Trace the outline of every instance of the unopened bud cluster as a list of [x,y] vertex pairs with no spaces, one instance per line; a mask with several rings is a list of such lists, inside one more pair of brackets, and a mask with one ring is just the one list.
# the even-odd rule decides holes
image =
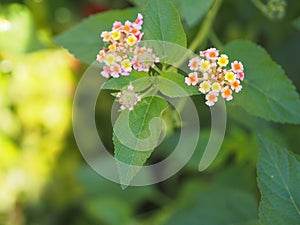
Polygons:
[[141,96],[139,96],[136,92],[135,94],[134,87],[131,85],[128,86],[128,87],[120,92],[118,92],[116,96],[117,98],[117,100],[121,105],[120,109],[123,110],[127,109],[130,111],[132,111],[133,110],[135,105],[140,101],[141,101]]
[[270,0],[264,5],[263,12],[271,19],[280,19],[284,17],[286,8],[286,1],[284,0]]

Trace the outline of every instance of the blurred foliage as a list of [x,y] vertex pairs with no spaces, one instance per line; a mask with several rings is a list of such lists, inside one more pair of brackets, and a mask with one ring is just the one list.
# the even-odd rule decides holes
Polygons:
[[22,56],[18,56],[6,57],[1,61],[13,65],[9,73],[1,73],[0,82],[1,90],[0,123],[0,162],[1,168],[0,173],[2,178],[0,182],[1,192],[0,198],[1,204],[0,211],[8,211],[14,209],[16,201],[31,200],[37,200],[42,188],[47,181],[55,164],[57,156],[64,146],[64,137],[69,127],[70,119],[70,103],[73,86],[73,80],[66,52],[54,50],[54,51],[45,50]]
[[[107,0],[5,0],[0,2],[0,224],[7,225],[36,224],[45,225],[59,224],[86,225],[90,224],[109,225],[150,225],[189,224],[224,225],[229,224],[256,225],[259,194],[257,189],[255,168],[258,154],[258,140],[257,133],[261,133],[278,143],[286,145],[291,150],[299,154],[300,136],[300,125],[273,124],[251,116],[235,105],[228,107],[228,124],[226,136],[219,155],[209,169],[201,173],[196,169],[209,135],[210,113],[208,109],[198,107],[201,124],[201,132],[197,150],[192,158],[182,171],[166,181],[155,185],[143,187],[130,187],[123,192],[118,185],[102,178],[83,162],[73,137],[71,125],[71,108],[75,87],[85,67],[64,50],[56,47],[52,40],[53,36],[65,30],[91,14],[111,9],[120,9],[130,6],[137,1]],[[269,19],[256,4],[247,0],[225,0],[217,16],[211,38],[207,42],[208,46],[225,43],[240,38],[254,41],[265,47],[276,62],[280,64],[300,92],[299,70],[300,41],[300,1],[286,0],[285,13],[276,14],[276,20]],[[112,105],[111,95],[104,93],[97,104],[96,115],[99,133],[107,147],[111,148],[111,124],[107,123],[110,113],[104,108]],[[175,125],[168,133],[167,139],[163,142],[150,158],[150,163],[159,161],[169,154],[172,146],[176,145],[179,132]],[[181,8],[181,15],[189,15],[183,22],[189,43],[197,32],[202,16],[192,17],[195,7],[186,6]],[[266,6],[276,1],[262,1]],[[167,119],[176,121],[176,116],[172,115]],[[239,207],[243,203],[247,208]]]

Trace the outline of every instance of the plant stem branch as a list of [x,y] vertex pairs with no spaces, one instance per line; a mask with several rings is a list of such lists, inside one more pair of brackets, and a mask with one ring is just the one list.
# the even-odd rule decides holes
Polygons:
[[161,75],[162,71],[161,69],[160,69],[155,65],[153,68],[157,73]]
[[214,31],[212,30],[210,34],[210,40],[215,47],[220,50],[222,50],[224,46],[223,44]]
[[216,15],[221,5],[223,0],[216,0],[213,6],[206,16],[206,17],[199,30],[196,36],[191,44],[190,43],[189,50],[194,51],[196,50],[199,45],[203,43],[208,36],[210,30],[214,21]]
[[259,0],[252,0],[252,2],[260,11],[264,12],[265,5]]
[[[193,52],[195,51],[200,44],[204,44],[202,43],[207,39],[210,32],[211,27],[214,21],[216,15],[221,5],[223,0],[216,0],[214,4],[210,10],[207,14],[199,30],[194,39],[190,45],[188,49]],[[179,61],[173,64],[173,66],[178,68],[181,64],[187,60],[189,54],[185,54]],[[170,68],[165,71],[168,72],[172,70],[172,67],[170,67]]]

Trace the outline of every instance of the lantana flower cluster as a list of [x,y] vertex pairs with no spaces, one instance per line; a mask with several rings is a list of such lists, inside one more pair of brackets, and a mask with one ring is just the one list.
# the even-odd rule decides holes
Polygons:
[[204,51],[200,51],[200,57],[192,58],[189,62],[188,66],[192,72],[185,79],[185,84],[190,85],[197,86],[199,91],[206,95],[205,97],[206,101],[205,103],[209,106],[213,106],[217,102],[220,95],[229,102],[233,99],[233,91],[237,93],[242,90],[241,80],[242,82],[244,78],[244,68],[242,63],[238,61],[234,61],[231,63],[229,63],[229,57],[225,54],[219,54],[219,50],[215,48],[210,48]]
[[153,67],[155,62],[159,62],[159,58],[154,55],[151,49],[144,47],[139,47],[138,44],[143,36],[144,32],[141,32],[143,23],[143,16],[139,13],[135,21],[131,22],[127,20],[124,25],[118,21],[114,21],[111,32],[106,31],[102,32],[101,37],[106,44],[104,48],[98,53],[97,57],[97,61],[105,64],[101,73],[102,76],[106,78],[111,78],[109,77],[117,78],[121,75],[128,76],[133,69],[139,71],[149,72],[150,67]]

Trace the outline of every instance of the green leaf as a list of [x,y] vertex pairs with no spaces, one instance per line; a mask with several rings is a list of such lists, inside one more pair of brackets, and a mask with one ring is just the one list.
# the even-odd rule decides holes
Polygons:
[[132,71],[129,76],[120,76],[120,77],[116,79],[112,78],[107,81],[103,84],[102,89],[119,90],[123,89],[131,83],[134,87],[136,92],[137,91],[141,91],[144,90],[150,86],[151,84],[150,79],[151,81],[151,76],[150,78],[146,72],[144,72]]
[[300,30],[300,17],[297,18],[297,19],[293,21],[293,25],[299,30]]
[[196,0],[198,1],[192,0],[174,0],[175,4],[178,6],[178,10],[179,10],[183,18],[184,18],[188,25],[192,27],[193,26],[197,24],[205,15],[211,7],[215,1],[216,0]]
[[158,143],[162,127],[161,121],[156,118],[161,118],[162,113],[168,106],[167,102],[162,98],[155,96],[150,96],[144,98],[141,102],[136,105],[133,111],[122,111],[114,125],[113,139],[115,150],[115,155],[118,165],[120,180],[122,188],[126,188],[134,177],[138,172],[149,157]]
[[145,6],[147,4],[148,0],[129,0],[130,2],[137,6]]
[[[124,191],[120,189],[119,185],[104,178],[94,171],[91,167],[87,166],[83,166],[79,168],[77,177],[84,189],[85,193],[93,198],[97,198],[101,199],[105,197],[115,197],[126,202],[128,207],[133,208],[137,207],[145,201],[145,199],[153,199],[157,194],[154,186],[132,187]],[[102,163],[101,159],[95,159],[100,163]]]
[[[252,195],[246,192],[237,189],[221,188],[216,188],[205,191],[201,191],[199,194],[199,187],[197,194],[193,196],[186,206],[178,210],[168,219],[164,225],[180,225],[184,224],[193,225],[227,225],[240,224],[238,225],[247,224],[255,224],[249,222],[257,220],[257,215],[256,202]],[[199,186],[203,188],[203,185]]]
[[235,98],[235,102],[242,107],[248,112],[254,115],[265,119],[285,123],[283,122],[292,123],[300,123],[300,102],[298,93],[296,91],[294,86],[285,74],[282,68],[272,60],[268,53],[263,48],[252,43],[251,42],[239,40],[240,41],[235,41],[227,45],[224,50],[230,57],[231,60],[236,60],[240,61],[244,64],[245,72],[245,79],[242,83],[243,89]]
[[178,12],[176,8],[170,0],[150,0],[146,6],[143,12],[144,17],[144,21],[143,30],[145,34],[143,40],[158,40],[175,43],[184,47],[186,47],[187,42],[185,33],[182,26]]
[[69,52],[74,53],[75,57],[88,64],[92,63],[96,59],[96,55],[103,46],[103,42],[100,36],[101,32],[111,30],[112,25],[114,21],[124,22],[127,20],[134,20],[138,13],[136,9],[126,9],[124,10],[113,10],[91,16],[76,25],[67,31],[59,35],[54,38],[54,42],[59,45],[69,50]]
[[183,97],[201,94],[195,86],[189,86],[185,83],[185,79],[184,76],[176,73],[170,72],[166,73],[165,73],[160,76],[159,77],[159,90],[165,95],[169,97]]
[[127,202],[119,198],[117,198],[113,196],[102,196],[104,197],[91,199],[84,208],[89,217],[93,218],[98,221],[104,222],[106,224],[116,225],[123,224],[128,224],[130,221],[132,217],[132,208],[130,208]]
[[300,175],[300,157],[290,152],[286,149],[275,144],[269,140],[261,137],[260,140],[260,154],[257,167],[258,179],[258,185],[261,192],[262,198],[260,205],[260,210],[259,214],[262,225],[285,225],[300,224],[300,197],[299,193]]
[[[205,15],[213,4],[215,0],[196,0],[198,1],[192,0],[172,0],[172,1],[180,13],[182,17],[187,23],[191,27],[197,24]],[[143,7],[147,4],[148,0],[130,0],[133,4],[139,7]]]

